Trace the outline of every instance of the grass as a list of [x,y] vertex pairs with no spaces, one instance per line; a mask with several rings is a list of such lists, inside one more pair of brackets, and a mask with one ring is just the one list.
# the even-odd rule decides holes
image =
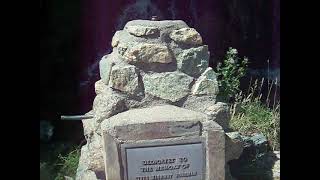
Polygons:
[[[244,94],[242,91],[236,95],[235,100],[231,107],[231,114],[230,127],[234,130],[238,131],[243,134],[248,135],[255,133],[261,133],[267,137],[269,143],[273,150],[280,150],[280,100],[276,104],[275,97],[271,97],[270,98],[270,93],[275,82],[273,80],[270,84],[268,81],[268,93],[265,102],[262,101],[262,95],[261,91],[264,81],[263,77],[260,81],[256,80],[253,84],[250,83],[248,92]],[[272,105],[270,106],[271,98],[274,100]],[[277,92],[276,93],[277,89],[275,89],[275,96]]]
[[78,149],[76,149],[72,151],[65,156],[62,156],[60,153],[58,157],[59,159],[59,163],[55,164],[57,166],[59,170],[55,179],[56,180],[64,180],[64,176],[67,176],[75,178],[76,173],[79,160],[80,154],[80,150]]
[[77,168],[79,160],[80,154],[80,147],[72,145],[66,145],[62,143],[60,144],[54,144],[53,146],[49,147],[49,145],[43,145],[41,150],[43,151],[42,156],[42,158],[40,155],[40,180],[63,180],[66,178],[63,176],[68,176],[74,178],[75,178]]

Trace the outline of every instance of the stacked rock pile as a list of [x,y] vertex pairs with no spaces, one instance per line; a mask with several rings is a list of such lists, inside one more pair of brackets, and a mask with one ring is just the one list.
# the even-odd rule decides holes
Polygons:
[[[167,20],[163,21],[134,20],[127,23],[123,30],[117,31],[114,36],[111,43],[114,51],[102,58],[99,65],[101,79],[95,83],[96,96],[93,103],[93,109],[86,114],[93,115],[93,119],[86,119],[82,121],[87,144],[82,147],[80,160],[77,172],[77,179],[104,179],[104,166],[102,154],[102,148],[100,126],[102,121],[118,113],[126,111],[133,108],[138,108],[149,107],[161,104],[169,104],[200,112],[207,114],[209,118],[221,125],[224,129],[228,129],[229,119],[229,115],[228,106],[224,103],[216,102],[216,97],[218,93],[218,83],[215,73],[211,67],[208,67],[210,54],[207,45],[203,45],[203,41],[200,35],[194,28],[190,28],[186,23],[180,20],[171,21]],[[236,140],[228,140],[228,147],[232,147],[235,143],[238,150],[234,153],[230,153],[228,160],[238,158],[242,151],[242,144]]]

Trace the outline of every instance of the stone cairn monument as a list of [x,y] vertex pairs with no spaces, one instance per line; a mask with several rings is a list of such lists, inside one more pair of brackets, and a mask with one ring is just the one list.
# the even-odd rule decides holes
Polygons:
[[101,79],[95,83],[96,96],[94,100],[92,110],[86,114],[94,118],[82,120],[87,143],[82,147],[76,179],[85,180],[105,179],[112,180],[133,179],[137,180],[166,179],[180,179],[217,180],[232,179],[229,172],[228,161],[239,157],[243,149],[241,142],[225,133],[228,127],[230,117],[228,107],[225,103],[216,102],[218,87],[216,75],[212,68],[208,67],[209,57],[208,45],[203,45],[202,38],[198,32],[180,20],[134,20],[127,23],[123,29],[115,33],[112,40],[113,51],[102,58],[99,64]]

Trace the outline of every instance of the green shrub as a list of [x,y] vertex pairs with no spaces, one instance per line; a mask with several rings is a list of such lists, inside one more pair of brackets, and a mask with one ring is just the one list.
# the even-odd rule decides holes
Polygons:
[[66,176],[75,177],[78,165],[80,154],[80,149],[76,149],[72,151],[65,156],[62,156],[61,153],[58,157],[59,159],[59,163],[56,164],[59,170],[55,179],[56,180],[64,180],[64,176]]
[[47,145],[41,147],[42,152],[42,156],[40,156],[40,179],[43,180],[63,180],[66,178],[63,176],[75,177],[80,155],[80,147],[70,144],[61,143],[57,143],[55,144]]
[[218,63],[217,68],[217,74],[219,86],[219,96],[225,100],[223,101],[227,101],[232,97],[233,97],[239,92],[240,80],[246,73],[247,69],[248,60],[245,56],[242,60],[238,57],[238,53],[237,50],[231,47],[230,47],[226,54],[225,59],[224,57],[223,63]]

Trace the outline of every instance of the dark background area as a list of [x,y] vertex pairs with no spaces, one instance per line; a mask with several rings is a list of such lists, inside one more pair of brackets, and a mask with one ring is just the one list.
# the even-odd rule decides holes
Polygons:
[[94,89],[94,83],[99,79],[98,62],[102,56],[111,52],[111,38],[116,31],[122,29],[126,22],[133,19],[150,19],[151,16],[156,15],[161,19],[180,19],[185,21],[190,27],[194,27],[201,35],[205,44],[209,46],[211,56],[210,65],[214,67],[221,60],[229,46],[238,49],[240,56],[247,56],[250,62],[249,67],[253,69],[267,68],[269,59],[269,68],[280,68],[280,0],[213,0],[209,1],[183,0],[113,0],[71,0],[67,1],[59,0],[40,0],[40,100],[40,121],[46,120],[52,122],[55,128],[53,140],[67,140],[79,142],[84,138],[81,121],[60,121],[60,115],[84,114],[90,110],[95,96]]

